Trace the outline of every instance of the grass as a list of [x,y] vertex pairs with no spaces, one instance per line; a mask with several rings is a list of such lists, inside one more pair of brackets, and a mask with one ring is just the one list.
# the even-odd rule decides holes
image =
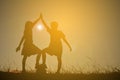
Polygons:
[[72,72],[71,74],[71,71],[67,71],[67,72],[64,70],[66,72],[59,74],[50,73],[46,74],[41,74],[30,71],[26,73],[20,73],[20,71],[16,70],[12,71],[14,72],[4,71],[6,72],[2,71],[0,73],[0,80],[120,80],[120,69],[116,68],[113,68],[112,71],[101,72],[99,71],[92,72],[82,73],[84,72],[76,73]]
[[78,73],[79,74],[75,73],[71,73],[67,74],[69,73],[59,74],[43,74],[29,73],[18,73],[4,72],[0,72],[0,80],[120,80],[120,73],[119,72],[107,73],[99,73],[95,74],[97,73],[84,74]]

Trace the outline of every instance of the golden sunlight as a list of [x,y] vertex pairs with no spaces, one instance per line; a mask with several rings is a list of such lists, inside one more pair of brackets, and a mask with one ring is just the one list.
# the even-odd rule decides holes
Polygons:
[[43,26],[40,24],[38,24],[37,27],[38,30],[43,30]]

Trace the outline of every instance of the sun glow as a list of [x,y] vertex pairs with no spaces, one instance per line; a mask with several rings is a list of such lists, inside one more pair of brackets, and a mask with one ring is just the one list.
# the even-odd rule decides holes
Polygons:
[[43,30],[43,26],[40,24],[38,24],[37,27],[38,30]]

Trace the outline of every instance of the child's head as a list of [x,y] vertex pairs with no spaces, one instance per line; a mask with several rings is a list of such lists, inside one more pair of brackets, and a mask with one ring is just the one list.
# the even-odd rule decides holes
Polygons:
[[33,24],[31,21],[27,21],[25,25],[26,26],[32,26]]
[[58,27],[58,23],[54,21],[55,22],[51,22],[51,28],[56,30]]
[[27,30],[32,29],[33,23],[31,21],[27,21],[25,24],[25,29]]
[[32,30],[33,24],[31,21],[27,21],[25,24],[25,33],[27,33]]

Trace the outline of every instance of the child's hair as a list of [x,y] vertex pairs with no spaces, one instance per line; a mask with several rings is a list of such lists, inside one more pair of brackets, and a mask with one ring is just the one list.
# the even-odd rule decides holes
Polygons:
[[30,30],[31,30],[31,29],[33,25],[34,24],[30,21],[27,21],[25,24],[25,28],[24,32],[26,32]]

